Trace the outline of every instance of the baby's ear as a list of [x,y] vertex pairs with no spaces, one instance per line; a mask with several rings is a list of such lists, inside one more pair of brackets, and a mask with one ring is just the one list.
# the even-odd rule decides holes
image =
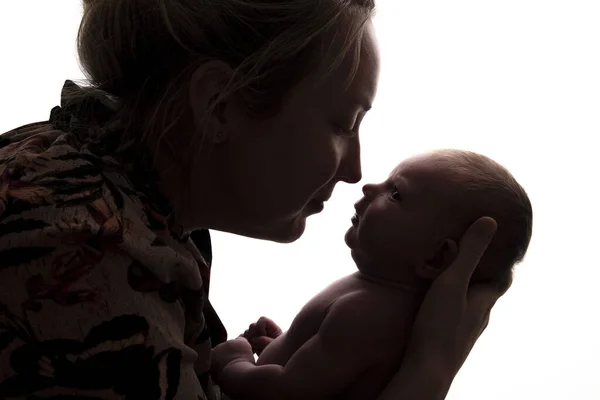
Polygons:
[[435,280],[455,259],[458,252],[458,245],[454,240],[448,239],[444,239],[438,245],[431,257],[425,260],[417,269],[417,275],[422,278],[429,280]]

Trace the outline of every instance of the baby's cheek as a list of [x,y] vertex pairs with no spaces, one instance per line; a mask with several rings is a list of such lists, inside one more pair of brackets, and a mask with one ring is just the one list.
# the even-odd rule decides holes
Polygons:
[[374,221],[374,219],[366,219],[360,222],[359,226],[358,235],[359,241],[364,251],[373,254],[383,255],[397,252],[399,247],[403,247],[401,237],[389,229],[389,223],[382,221]]

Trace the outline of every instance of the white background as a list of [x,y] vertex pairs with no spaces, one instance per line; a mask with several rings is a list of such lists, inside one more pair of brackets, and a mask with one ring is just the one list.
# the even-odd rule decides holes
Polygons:
[[[598,280],[600,276],[599,243],[598,136],[600,132],[600,3],[596,0],[413,1],[380,0],[376,22],[383,58],[379,95],[362,127],[364,182],[383,180],[393,166],[404,157],[432,148],[453,147],[482,152],[507,166],[528,191],[534,207],[534,234],[527,260],[518,267],[513,287],[494,309],[492,321],[457,378],[447,399],[456,400],[559,399],[600,400],[600,341]],[[236,335],[260,315],[268,315],[286,328],[305,301],[331,281],[354,270],[343,239],[355,201],[360,197],[360,186],[340,185],[324,213],[310,219],[305,237],[290,245],[278,245],[214,232],[214,269],[212,299],[231,335]],[[1,0],[0,13],[0,133],[29,122],[47,119],[51,107],[58,104],[60,88],[66,78],[81,78],[73,48],[81,11],[78,0]]]

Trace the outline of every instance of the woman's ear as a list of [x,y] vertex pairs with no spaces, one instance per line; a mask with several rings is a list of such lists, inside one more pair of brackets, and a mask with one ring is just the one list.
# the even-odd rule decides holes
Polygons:
[[430,258],[425,260],[417,269],[417,275],[422,278],[429,280],[435,280],[455,259],[458,252],[458,245],[454,240],[448,239],[444,239],[436,248],[434,252]]
[[202,131],[209,139],[217,142],[222,141],[227,137],[228,131],[227,127],[228,123],[226,116],[225,109],[228,105],[228,98],[221,97],[224,93],[233,73],[232,69],[226,63],[219,61],[208,61],[199,66],[193,73],[190,80],[189,93],[189,105],[191,110],[196,131]]

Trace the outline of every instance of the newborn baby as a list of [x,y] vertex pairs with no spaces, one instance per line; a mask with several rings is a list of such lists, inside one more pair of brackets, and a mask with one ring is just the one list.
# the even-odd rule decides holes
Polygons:
[[[411,158],[398,165],[384,183],[364,185],[364,196],[355,206],[356,212],[345,238],[358,271],[333,283],[307,303],[298,314],[287,332],[280,335],[263,350],[255,365],[248,361],[219,366],[215,372],[224,392],[236,400],[263,399],[375,399],[399,368],[414,318],[430,284],[456,257],[460,237],[474,221],[483,216],[494,217],[498,226],[496,235],[473,275],[472,283],[484,282],[497,284],[504,291],[511,285],[513,266],[523,259],[529,245],[532,229],[532,209],[527,194],[507,170],[489,158],[475,153],[455,150],[441,150]],[[215,352],[226,351],[229,342],[216,348]],[[256,338],[246,335],[251,342]]]

